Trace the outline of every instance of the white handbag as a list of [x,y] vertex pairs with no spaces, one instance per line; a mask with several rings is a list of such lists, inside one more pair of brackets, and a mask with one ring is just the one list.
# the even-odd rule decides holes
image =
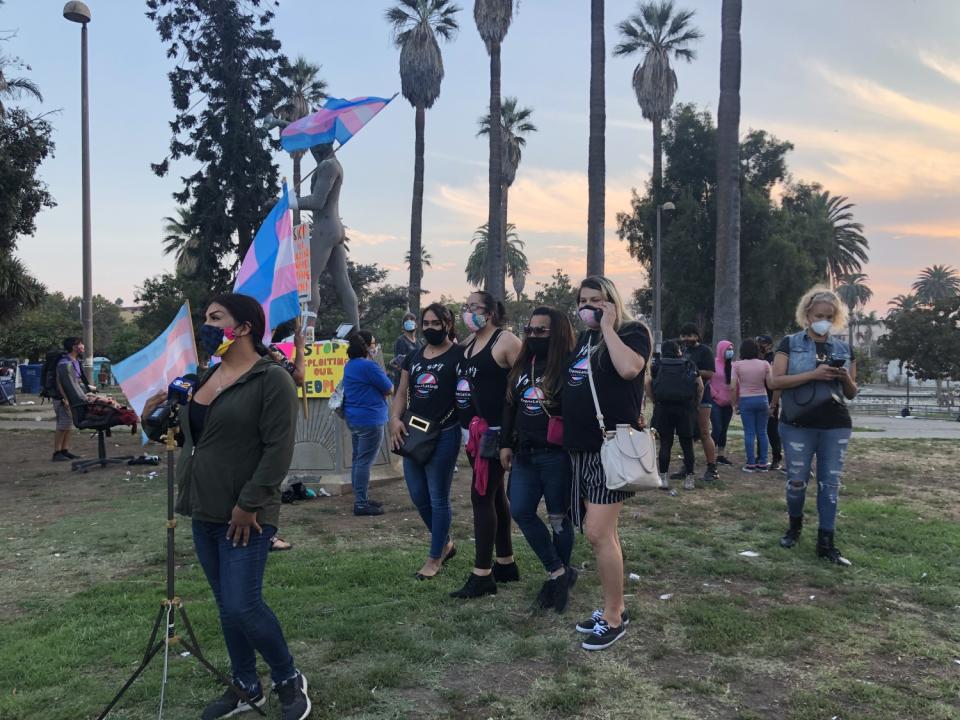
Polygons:
[[654,438],[650,430],[638,430],[627,424],[618,424],[614,431],[607,431],[596,390],[592,370],[591,348],[588,343],[588,378],[598,422],[604,439],[600,452],[607,490],[630,492],[642,490],[658,489],[662,487],[657,465],[657,452]]

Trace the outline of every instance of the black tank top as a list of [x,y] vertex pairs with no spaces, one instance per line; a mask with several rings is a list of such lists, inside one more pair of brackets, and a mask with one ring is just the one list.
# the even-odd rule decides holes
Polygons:
[[474,416],[481,416],[491,427],[499,427],[502,422],[503,409],[505,404],[507,381],[509,369],[500,367],[493,356],[492,350],[503,331],[498,329],[482,349],[467,358],[477,340],[472,341],[466,348],[458,369],[457,404],[461,425],[466,428]]

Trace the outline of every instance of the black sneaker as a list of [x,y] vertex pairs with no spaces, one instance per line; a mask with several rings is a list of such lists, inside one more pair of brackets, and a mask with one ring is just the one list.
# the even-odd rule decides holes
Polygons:
[[556,586],[554,579],[549,579],[544,582],[537,596],[537,607],[541,609],[548,609],[554,607],[554,591]]
[[299,671],[296,676],[291,679],[275,685],[274,689],[278,694],[281,705],[281,720],[303,720],[309,716],[312,706],[310,699],[307,692],[308,688],[307,678]]
[[81,456],[72,453],[66,450],[64,450],[60,452],[63,455],[67,458],[71,460],[74,460],[81,459]]
[[202,713],[201,720],[214,720],[231,717],[258,708],[262,708],[267,701],[259,684],[254,688],[248,690],[249,701],[242,700],[232,688],[227,688],[221,697],[208,704]]
[[[597,623],[603,617],[603,609],[596,609],[591,615],[589,619],[578,622],[575,629],[578,633],[587,634],[593,633]],[[624,627],[630,624],[630,620],[626,608],[621,615],[621,623]]]
[[385,514],[382,506],[378,507],[368,503],[366,506],[354,506],[353,513],[356,516],[377,516]]
[[50,461],[57,462],[70,461],[70,458],[61,451],[53,453]]
[[708,464],[707,468],[703,476],[703,482],[708,483],[720,480],[719,473],[717,469],[716,464]]
[[519,582],[520,578],[519,569],[515,562],[508,564],[503,564],[495,562],[493,566],[493,570],[492,574],[494,579],[497,583]]
[[569,601],[569,595],[578,578],[578,572],[573,568],[566,565],[564,574],[550,581],[553,585],[553,607],[557,613],[563,613],[567,606]]
[[368,502],[367,500],[368,505],[375,507],[380,507],[380,508],[384,507],[383,503],[380,501],[370,498],[368,498]]
[[463,587],[460,589],[449,593],[450,598],[469,599],[479,598],[488,595],[493,595],[497,594],[497,583],[492,575],[481,576],[471,573]]
[[722,455],[717,456],[717,464],[720,465],[732,466],[733,464],[729,459]]
[[601,619],[596,621],[595,627],[590,635],[580,646],[587,651],[603,650],[611,646],[625,634],[626,630],[626,623],[622,621],[620,626],[615,628],[610,626],[606,621]]

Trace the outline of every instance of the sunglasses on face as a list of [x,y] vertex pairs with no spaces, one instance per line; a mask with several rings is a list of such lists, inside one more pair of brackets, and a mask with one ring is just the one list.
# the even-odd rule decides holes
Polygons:
[[529,336],[538,337],[545,337],[550,335],[550,328],[542,326],[525,326],[524,331],[525,335]]
[[472,303],[470,304],[464,304],[461,309],[464,311],[468,311],[472,313],[485,312],[487,311],[487,307],[481,304]]

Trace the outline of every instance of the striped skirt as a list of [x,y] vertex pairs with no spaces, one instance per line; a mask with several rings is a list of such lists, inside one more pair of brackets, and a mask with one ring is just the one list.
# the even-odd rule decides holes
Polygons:
[[606,481],[600,453],[587,451],[570,451],[572,465],[571,502],[571,510],[575,525],[582,529],[585,503],[601,505],[621,503],[636,493],[610,490],[606,487]]

